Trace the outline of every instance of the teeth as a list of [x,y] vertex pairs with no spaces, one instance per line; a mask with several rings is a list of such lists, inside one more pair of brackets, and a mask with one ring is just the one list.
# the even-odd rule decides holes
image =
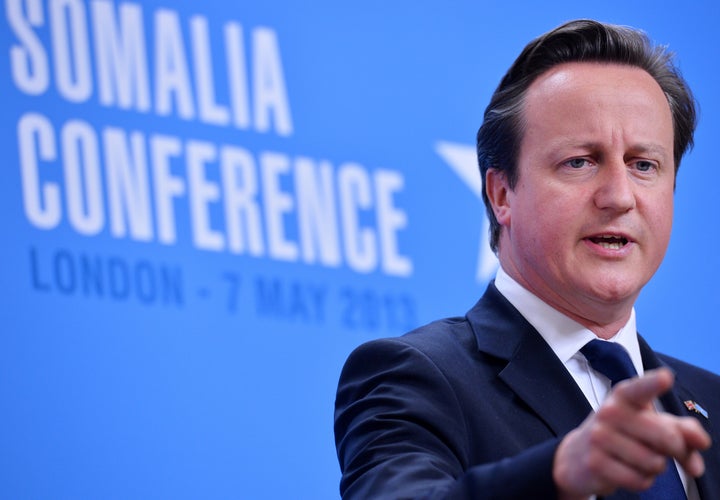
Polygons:
[[628,242],[627,238],[622,237],[612,234],[603,234],[592,238],[591,239],[594,243],[606,249],[614,250],[618,250],[624,247]]
[[602,241],[598,243],[601,247],[609,249],[619,249],[623,247],[622,243],[618,242],[604,242]]

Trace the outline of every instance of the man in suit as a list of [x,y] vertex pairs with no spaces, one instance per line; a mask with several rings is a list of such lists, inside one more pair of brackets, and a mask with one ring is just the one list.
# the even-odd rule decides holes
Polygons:
[[[582,20],[568,23],[532,41],[519,56],[493,95],[478,134],[478,153],[486,206],[491,222],[491,244],[502,266],[481,299],[465,317],[438,321],[398,338],[372,341],[358,348],[347,361],[339,382],[335,416],[336,443],[342,472],[341,493],[347,499],[406,498],[638,498],[637,491],[659,498],[720,499],[720,465],[719,432],[710,419],[720,413],[720,376],[653,351],[636,332],[634,302],[663,259],[670,237],[675,179],[680,160],[692,142],[696,114],[691,93],[664,50],[653,46],[638,30]],[[631,374],[615,377],[586,346],[606,346],[620,347]]]

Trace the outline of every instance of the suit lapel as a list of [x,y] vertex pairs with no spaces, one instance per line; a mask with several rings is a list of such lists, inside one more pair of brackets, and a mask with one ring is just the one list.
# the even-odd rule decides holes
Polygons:
[[525,332],[525,337],[519,344],[514,357],[510,359],[505,369],[500,372],[500,378],[541,417],[557,436],[561,436],[580,425],[592,410],[585,397],[562,363],[557,358],[554,353],[537,332],[533,329]]
[[467,314],[473,328],[480,350],[499,358],[507,360],[507,364],[498,375],[545,423],[555,435],[562,436],[582,423],[592,409],[583,394],[562,363],[542,337],[499,292],[492,282],[476,307]]

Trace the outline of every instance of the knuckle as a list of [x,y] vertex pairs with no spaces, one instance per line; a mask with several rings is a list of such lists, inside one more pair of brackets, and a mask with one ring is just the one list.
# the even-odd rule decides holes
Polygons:
[[606,465],[606,461],[604,455],[596,451],[592,451],[587,455],[586,462],[586,466],[591,475],[595,477],[602,477],[607,469]]
[[593,450],[598,449],[608,442],[609,433],[606,426],[601,423],[590,427],[588,436],[589,442]]

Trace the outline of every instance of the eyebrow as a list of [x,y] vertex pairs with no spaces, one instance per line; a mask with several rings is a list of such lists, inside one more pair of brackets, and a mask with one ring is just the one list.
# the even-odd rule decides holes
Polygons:
[[651,143],[641,143],[637,144],[630,149],[633,151],[637,151],[641,153],[652,153],[656,155],[660,156],[663,161],[666,161],[670,155],[668,155],[667,149],[657,144]]

